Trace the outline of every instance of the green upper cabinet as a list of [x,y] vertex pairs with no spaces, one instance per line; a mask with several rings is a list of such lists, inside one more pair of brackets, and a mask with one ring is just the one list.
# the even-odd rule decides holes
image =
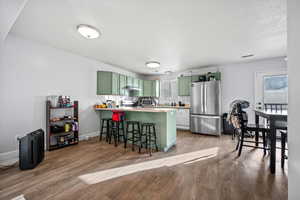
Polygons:
[[217,72],[213,73],[213,74],[215,78],[215,80],[221,80],[221,72]]
[[125,89],[123,88],[125,87],[127,83],[126,82],[126,76],[125,75],[121,75],[120,73],[119,78],[119,93],[121,96],[125,96],[127,93]]
[[112,73],[112,94],[117,95],[119,95],[119,89],[120,91],[119,86],[119,74],[115,73]]
[[138,97],[139,96],[143,96],[144,85],[144,81],[139,79],[138,82],[138,88],[140,89]]
[[139,79],[135,78],[134,77],[132,83],[133,81],[133,85],[131,86],[138,88],[139,84]]
[[152,91],[150,92],[152,92],[151,96],[155,97],[159,97],[160,95],[160,81],[158,80],[153,80],[152,83]]
[[143,89],[143,96],[151,96],[152,94],[152,81],[150,80],[144,80]]
[[143,96],[148,96],[159,97],[160,93],[159,90],[160,92],[160,82],[157,80],[144,80],[143,83],[144,81],[143,88]]
[[178,77],[178,96],[190,96],[190,90],[191,86],[192,78],[191,76],[181,76],[183,77]]
[[105,71],[98,71],[97,74],[97,95],[119,95],[120,90],[119,89],[120,85],[119,84],[119,77],[120,75],[116,73]]
[[97,71],[97,95],[118,95],[125,96],[129,95],[126,89],[123,89],[127,86],[135,87],[141,89],[137,92],[130,95],[139,96],[148,96],[159,97],[160,95],[160,81],[158,80],[143,80],[120,74],[112,72],[106,71]]
[[126,79],[126,85],[129,86],[133,86],[133,77],[127,76]]
[[199,75],[192,75],[191,80],[193,82],[198,82],[199,80]]

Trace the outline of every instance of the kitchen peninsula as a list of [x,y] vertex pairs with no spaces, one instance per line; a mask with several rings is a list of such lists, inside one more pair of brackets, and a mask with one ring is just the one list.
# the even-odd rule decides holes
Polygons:
[[172,146],[176,144],[176,110],[169,108],[155,108],[133,107],[121,107],[117,108],[94,108],[99,114],[100,119],[110,117],[112,116],[112,111],[125,111],[125,119],[128,120],[138,121],[142,123],[147,122],[155,123],[156,125],[157,143],[160,150],[165,152],[169,150]]

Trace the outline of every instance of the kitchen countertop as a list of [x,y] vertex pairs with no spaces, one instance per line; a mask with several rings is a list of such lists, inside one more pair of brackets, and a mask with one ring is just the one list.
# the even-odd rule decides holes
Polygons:
[[165,108],[180,109],[190,109],[190,106],[173,106],[163,105],[159,105],[155,107],[158,108]]
[[171,107],[127,107],[111,108],[95,108],[95,110],[104,111],[123,111],[142,112],[169,112],[176,111],[176,109],[170,106]]

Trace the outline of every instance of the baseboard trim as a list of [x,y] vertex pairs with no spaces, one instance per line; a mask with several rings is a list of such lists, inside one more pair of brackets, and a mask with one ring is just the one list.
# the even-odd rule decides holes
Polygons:
[[17,150],[8,152],[2,153],[0,153],[0,165],[3,166],[8,166],[13,164],[19,160],[19,151]]
[[[15,163],[19,160],[19,151],[17,150],[8,152],[0,153],[0,166],[7,166],[11,165]],[[95,137],[99,135],[99,131],[95,131],[95,132],[88,133],[79,135],[79,141],[87,140],[91,138],[91,137]]]
[[100,136],[99,135],[99,131],[95,131],[95,132],[88,133],[80,135],[79,136],[79,141],[88,140],[92,137]]
[[176,140],[172,142],[168,145],[168,146],[163,149],[164,153],[165,152],[169,151],[169,149],[176,145]]
[[190,130],[190,127],[186,126],[182,126],[178,125],[175,127],[179,130]]

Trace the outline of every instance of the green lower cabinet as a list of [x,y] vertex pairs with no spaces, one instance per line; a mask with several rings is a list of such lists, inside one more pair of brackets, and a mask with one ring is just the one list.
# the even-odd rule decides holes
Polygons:
[[127,85],[126,81],[126,77],[125,75],[121,75],[120,73],[119,78],[119,93],[121,96],[125,96],[127,93],[127,91],[123,88],[126,87],[126,83]]
[[120,90],[119,89],[120,85],[119,84],[119,74],[111,72],[105,71],[98,71],[97,74],[97,95],[119,95]]
[[181,76],[183,77],[178,77],[178,96],[190,96],[190,91],[191,87],[192,77],[190,76]]

